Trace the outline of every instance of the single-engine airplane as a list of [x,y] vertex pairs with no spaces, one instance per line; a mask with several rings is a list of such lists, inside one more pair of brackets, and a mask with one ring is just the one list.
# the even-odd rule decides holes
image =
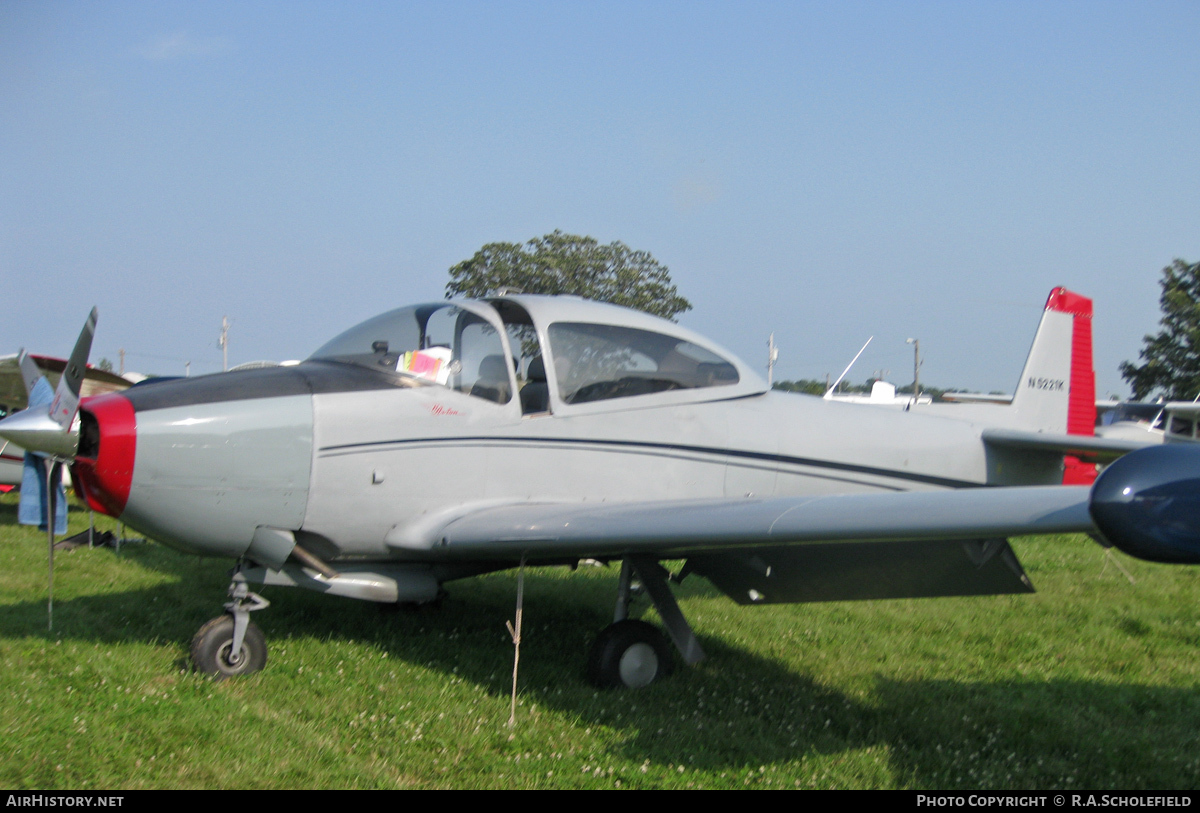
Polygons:
[[[27,410],[0,422],[0,436],[74,464],[76,486],[91,506],[182,552],[235,559],[226,612],[201,627],[190,648],[197,669],[220,676],[251,673],[267,662],[266,640],[248,614],[267,605],[249,584],[286,585],[375,602],[429,602],[448,581],[523,565],[572,564],[584,559],[621,562],[614,623],[601,632],[588,658],[588,676],[599,686],[643,687],[672,669],[671,646],[656,627],[628,617],[632,581],[640,581],[684,661],[696,663],[704,654],[672,594],[669,582],[696,573],[742,604],[1030,592],[1033,588],[1004,537],[1014,534],[1088,532],[1138,556],[1163,561],[1200,562],[1194,481],[1200,450],[1161,446],[1135,452],[1109,466],[1093,487],[1061,485],[1064,455],[1108,461],[1140,444],[1067,433],[1071,400],[1093,402],[1090,362],[1081,365],[1073,341],[1085,298],[1054,289],[1011,405],[956,417],[886,410],[773,391],[745,363],[698,334],[644,313],[572,297],[502,296],[481,301],[446,301],[401,308],[366,321],[331,340],[301,364],[153,383],[84,401],[73,435],[69,391],[48,411]],[[659,563],[685,560],[673,576]]]

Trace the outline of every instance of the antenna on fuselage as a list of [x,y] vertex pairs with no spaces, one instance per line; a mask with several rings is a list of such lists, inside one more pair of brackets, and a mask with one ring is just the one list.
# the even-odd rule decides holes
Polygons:
[[831,394],[841,382],[864,351],[873,339],[871,335],[854,357],[834,383],[828,387],[823,397],[827,399],[831,399]]

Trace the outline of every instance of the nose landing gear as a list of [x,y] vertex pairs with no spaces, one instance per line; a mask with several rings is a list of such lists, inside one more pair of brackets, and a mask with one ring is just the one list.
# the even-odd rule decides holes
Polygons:
[[262,669],[267,662],[267,648],[264,636],[260,629],[249,620],[249,612],[268,608],[269,602],[257,594],[249,591],[240,564],[233,571],[229,591],[230,601],[224,605],[228,613],[211,620],[201,627],[192,640],[190,654],[196,670],[220,680],[230,677],[247,675]]

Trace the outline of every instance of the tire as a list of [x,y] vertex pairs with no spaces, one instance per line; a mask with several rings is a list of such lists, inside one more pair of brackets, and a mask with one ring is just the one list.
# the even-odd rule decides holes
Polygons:
[[672,650],[666,639],[654,626],[641,621],[628,619],[610,625],[601,632],[589,653],[588,664],[588,680],[600,688],[643,688],[673,672]]
[[267,648],[263,633],[252,621],[248,625],[240,653],[241,657],[233,663],[230,657],[234,632],[234,622],[232,616],[226,614],[211,620],[201,627],[192,640],[190,651],[196,671],[213,676],[217,680],[251,674],[264,668],[267,660]]

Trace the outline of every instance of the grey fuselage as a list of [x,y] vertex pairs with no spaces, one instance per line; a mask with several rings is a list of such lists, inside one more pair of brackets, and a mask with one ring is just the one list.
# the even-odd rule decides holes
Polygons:
[[[434,559],[437,533],[446,523],[479,509],[518,503],[582,503],[839,494],[1058,483],[1062,475],[1061,455],[1005,456],[980,440],[985,423],[769,391],[760,377],[720,347],[672,323],[627,310],[569,298],[514,297],[535,329],[540,348],[520,350],[488,303],[455,303],[500,332],[511,391],[506,402],[434,381],[326,358],[295,365],[138,386],[119,396],[132,402],[136,419],[136,452],[122,519],[147,535],[189,552],[237,558],[245,556],[258,528],[292,530],[310,551],[330,562],[349,559],[415,561]],[[616,324],[632,330],[657,331],[727,360],[737,373],[735,382],[573,403],[563,399],[564,381],[556,381],[552,324]],[[531,411],[517,396],[530,353],[544,355],[549,408]],[[991,424],[1006,423],[1006,407],[996,406]]]

